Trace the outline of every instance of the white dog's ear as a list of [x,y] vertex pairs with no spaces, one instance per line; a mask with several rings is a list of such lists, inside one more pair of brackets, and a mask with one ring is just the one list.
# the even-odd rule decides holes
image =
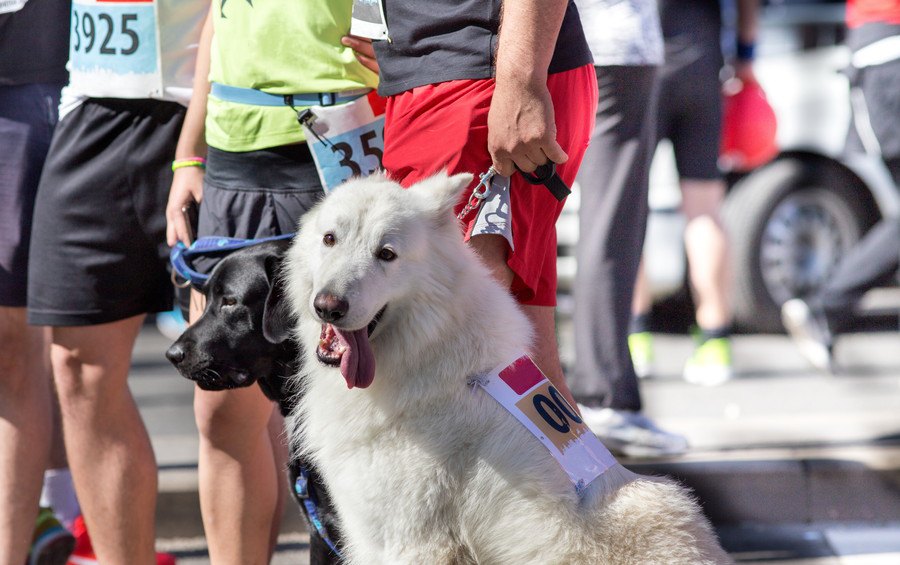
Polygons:
[[431,209],[441,213],[450,213],[462,197],[462,192],[472,183],[473,175],[469,173],[462,173],[450,176],[446,172],[442,171],[411,186],[409,190],[414,193],[424,202],[427,209]]

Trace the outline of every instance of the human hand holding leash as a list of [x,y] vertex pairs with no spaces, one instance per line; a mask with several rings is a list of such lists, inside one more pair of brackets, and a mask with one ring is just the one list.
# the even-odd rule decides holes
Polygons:
[[492,158],[492,165],[500,175],[511,176],[518,169],[527,173],[533,172],[537,167],[550,161],[559,164],[567,161],[568,156],[556,140],[556,130],[553,106],[545,80],[529,81],[514,77],[504,79],[498,76],[496,86],[488,116],[488,149]]

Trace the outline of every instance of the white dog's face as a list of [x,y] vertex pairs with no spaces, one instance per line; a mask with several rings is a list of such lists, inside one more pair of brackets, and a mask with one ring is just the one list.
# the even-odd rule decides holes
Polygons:
[[311,323],[321,324],[316,355],[320,362],[338,367],[350,388],[369,386],[374,378],[375,364],[370,338],[378,338],[380,324],[389,325],[393,310],[406,307],[416,294],[416,286],[427,283],[432,261],[426,261],[430,248],[428,238],[437,237],[436,226],[456,226],[451,210],[461,191],[471,180],[471,175],[438,175],[406,190],[381,175],[352,181],[337,189],[303,219],[298,238],[291,251],[288,266],[289,291],[294,309],[304,327]]

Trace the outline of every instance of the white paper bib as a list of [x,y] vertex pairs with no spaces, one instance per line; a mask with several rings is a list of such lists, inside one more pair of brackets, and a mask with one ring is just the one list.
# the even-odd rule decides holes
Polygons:
[[386,25],[382,0],[353,0],[350,34],[375,40],[384,40],[388,39],[388,30]]
[[464,240],[468,242],[471,237],[479,235],[503,235],[512,250],[515,251],[512,229],[510,181],[509,177],[494,175],[491,180],[490,190],[481,204],[476,214],[476,218],[470,231],[466,235]]
[[4,13],[8,13],[15,12],[21,10],[24,6],[28,0],[0,0],[0,14]]
[[577,413],[553,385],[548,380],[528,356],[523,354],[511,363],[493,371],[489,374],[473,379],[472,383],[481,387],[504,407],[544,445],[568,475],[579,494],[595,479],[616,463],[615,458],[583,422]]
[[329,192],[352,177],[363,177],[382,169],[382,159],[384,147],[384,107],[374,92],[347,103],[331,106],[314,106],[309,109],[315,118],[311,123],[304,123],[304,131],[325,192]]
[[93,97],[144,98],[162,98],[163,91],[157,19],[157,3],[152,0],[121,1],[99,0],[74,0],[72,7],[72,24],[70,44],[70,84],[78,93]]

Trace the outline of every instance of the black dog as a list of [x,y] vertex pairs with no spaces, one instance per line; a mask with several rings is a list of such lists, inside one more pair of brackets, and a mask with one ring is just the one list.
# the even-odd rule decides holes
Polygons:
[[[282,308],[286,307],[277,273],[290,241],[278,240],[265,242],[238,250],[225,257],[216,265],[202,290],[206,297],[206,306],[201,317],[183,333],[167,351],[166,356],[183,376],[194,381],[203,390],[222,390],[250,386],[257,381],[267,397],[278,403],[281,413],[287,416],[297,400],[286,384],[289,377],[296,373],[300,356],[297,344],[283,335],[274,336],[264,330],[265,320],[270,316],[283,317]],[[306,516],[310,531],[310,563],[315,565],[338,563],[339,559],[329,546],[315,522],[319,521],[331,542],[339,544],[336,514],[319,476],[308,462],[292,455],[289,471],[291,491]]]

